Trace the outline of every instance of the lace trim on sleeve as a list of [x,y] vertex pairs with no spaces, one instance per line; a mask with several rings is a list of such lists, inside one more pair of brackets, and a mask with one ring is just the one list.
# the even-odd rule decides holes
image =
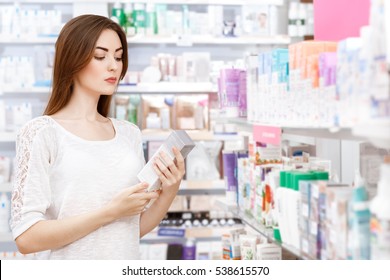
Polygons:
[[37,135],[39,131],[46,127],[49,123],[50,120],[46,118],[38,118],[28,123],[27,123],[19,133],[17,137],[16,158],[15,174],[14,185],[11,201],[12,205],[11,213],[12,219],[12,225],[20,222],[22,218],[22,214],[24,191],[25,184],[28,172],[31,153],[32,144],[36,135]]

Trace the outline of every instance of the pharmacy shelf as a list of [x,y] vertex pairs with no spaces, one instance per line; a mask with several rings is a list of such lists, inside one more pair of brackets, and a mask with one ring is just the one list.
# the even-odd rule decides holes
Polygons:
[[[156,229],[144,236],[141,240],[141,242],[145,242],[158,241],[162,242],[167,241],[175,241],[173,240],[192,238],[198,240],[220,240],[223,234],[235,229],[243,228],[243,224],[239,224],[234,226],[214,227],[201,227],[185,228],[184,231],[185,231],[184,236],[180,237],[181,236],[159,236]],[[182,228],[171,228],[174,231]],[[169,230],[170,228],[167,227],[165,228]]]
[[11,192],[12,190],[12,184],[7,182],[8,183],[0,183],[0,192]]
[[57,36],[43,37],[35,37],[15,38],[6,38],[9,36],[2,36],[0,39],[0,44],[19,44],[23,45],[24,44],[28,45],[33,44],[55,44],[56,40],[57,40]]
[[[138,44],[174,44],[180,46],[191,46],[195,44],[204,45],[286,45],[291,42],[291,38],[285,35],[271,36],[252,36],[230,37],[216,37],[203,35],[196,35],[192,36],[140,36],[128,37],[127,40],[129,45]],[[33,44],[54,44],[57,39],[56,35],[52,37],[20,38],[0,38],[0,44],[24,44],[28,45]]]
[[31,97],[36,98],[38,94],[39,95],[49,95],[50,93],[50,87],[32,87],[28,88],[22,88],[4,89],[0,94],[0,96],[9,97],[21,97],[26,98]]
[[0,132],[0,143],[5,142],[14,142],[16,139],[16,132]]
[[274,238],[273,229],[267,228],[262,224],[250,215],[244,212],[238,208],[237,204],[227,203],[225,199],[220,199],[216,200],[216,206],[225,211],[232,213],[234,217],[238,218],[245,224],[249,226],[254,230],[262,235],[267,238],[267,240],[280,246],[294,255],[300,258],[304,258],[303,257],[299,250],[294,247],[282,243]]
[[289,125],[278,124],[262,123],[251,122],[244,118],[230,118],[226,120],[226,121],[237,125],[237,129],[240,131],[252,133],[254,126],[266,126],[277,127],[282,129],[282,139],[291,141],[295,142],[299,142],[312,145],[316,145],[316,138],[342,139],[347,140],[351,140],[362,141],[366,140],[366,137],[352,133],[352,128],[348,127],[341,128],[335,127],[313,127],[309,126]]
[[356,125],[353,127],[352,132],[354,135],[367,138],[371,142],[375,145],[381,148],[390,149],[390,119],[385,119],[383,120],[375,120],[368,122]]
[[[186,130],[186,131],[193,141],[238,141],[243,137],[237,134],[214,134],[213,132],[206,130]],[[143,129],[142,132],[142,137],[143,141],[164,141],[168,137],[172,130],[167,130],[147,129]]]
[[[217,93],[216,87],[211,83],[206,82],[200,83],[190,83],[184,82],[180,83],[172,82],[160,82],[158,83],[140,83],[136,85],[119,85],[118,89],[118,93],[139,93],[146,94],[144,93],[157,94],[165,93],[170,94],[181,94],[179,93],[187,94],[192,93],[196,94],[203,93]],[[33,87],[31,88],[23,88],[7,89],[3,90],[2,95],[7,96],[15,96],[33,94],[50,94],[50,87]]]
[[[165,4],[173,4],[202,5],[283,5],[284,1],[282,0],[249,0],[245,1],[233,0],[140,0],[136,2],[142,3]],[[24,4],[32,3],[61,4],[72,4],[76,2],[76,0],[20,0],[17,2]],[[88,3],[86,2],[97,3],[114,3],[117,1],[111,0],[84,0],[81,2]],[[0,2],[1,5],[3,3],[8,4],[12,4],[16,1],[5,0]]]
[[299,258],[303,259],[307,259],[301,254],[300,250],[292,246],[284,244],[274,238],[273,229],[267,228],[252,217],[247,214],[242,212],[243,211],[235,211],[237,212],[233,212],[233,213],[236,217],[241,219],[243,223],[249,226],[257,232],[267,238],[267,240],[280,246],[284,249],[288,251]]
[[177,94],[181,93],[185,94],[192,93],[216,93],[217,91],[216,87],[211,83],[207,82],[199,83],[190,83],[184,82],[180,83],[174,82],[160,82],[158,83],[140,83],[136,85],[132,86],[126,85],[120,85],[118,89],[118,93],[144,93],[142,94],[148,93],[155,94],[166,93]]
[[225,195],[225,184],[224,180],[204,181],[189,181],[183,180],[180,186],[178,193],[178,195]]
[[202,35],[194,35],[192,36],[168,36],[170,37],[162,36],[136,36],[128,38],[128,44],[175,44],[179,46],[191,46],[195,44],[214,45],[286,45],[291,43],[291,38],[285,35],[273,36],[252,36],[230,37],[217,37]]
[[6,233],[0,233],[0,242],[12,242],[14,241],[12,235],[12,233],[10,232]]

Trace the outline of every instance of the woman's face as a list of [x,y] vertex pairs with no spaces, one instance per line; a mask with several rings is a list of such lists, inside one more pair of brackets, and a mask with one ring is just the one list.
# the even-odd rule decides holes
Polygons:
[[122,55],[123,51],[121,42],[119,37],[115,31],[106,28],[101,34],[96,44],[93,57],[87,66],[76,75],[75,80],[75,90],[80,90],[87,93],[102,95],[109,95],[113,94],[119,82],[119,79],[123,68]]

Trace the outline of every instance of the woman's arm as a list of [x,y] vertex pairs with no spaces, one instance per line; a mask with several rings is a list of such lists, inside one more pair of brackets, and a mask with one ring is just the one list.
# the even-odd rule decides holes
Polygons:
[[184,159],[179,151],[175,148],[172,149],[176,159],[176,162],[172,161],[167,155],[161,152],[160,156],[167,165],[167,167],[158,157],[154,165],[154,169],[162,183],[162,190],[159,197],[152,205],[149,209],[141,214],[140,227],[140,236],[142,237],[156,227],[164,217],[176,195],[185,172]]
[[16,243],[20,252],[24,254],[53,249],[62,247],[71,243],[87,235],[101,227],[110,223],[122,217],[136,215],[141,213],[150,200],[158,197],[158,193],[145,193],[146,184],[142,183],[125,189],[112,199],[106,206],[91,212],[59,220],[47,220],[39,221],[15,239]]

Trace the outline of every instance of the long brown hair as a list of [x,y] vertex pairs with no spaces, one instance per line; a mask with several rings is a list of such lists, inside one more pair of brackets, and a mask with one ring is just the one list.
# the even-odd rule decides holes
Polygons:
[[[97,41],[102,31],[109,29],[115,31],[118,35],[122,44],[123,52],[122,58],[123,66],[120,78],[121,80],[125,76],[128,65],[128,55],[126,35],[121,27],[113,21],[105,17],[96,15],[82,15],[74,18],[65,24],[60,33],[55,45],[55,56],[53,72],[52,89],[51,95],[49,101],[43,115],[52,115],[67,105],[72,95],[74,79],[75,75],[88,65],[93,56]],[[102,116],[108,117],[112,95],[101,95],[98,102],[98,111]]]

